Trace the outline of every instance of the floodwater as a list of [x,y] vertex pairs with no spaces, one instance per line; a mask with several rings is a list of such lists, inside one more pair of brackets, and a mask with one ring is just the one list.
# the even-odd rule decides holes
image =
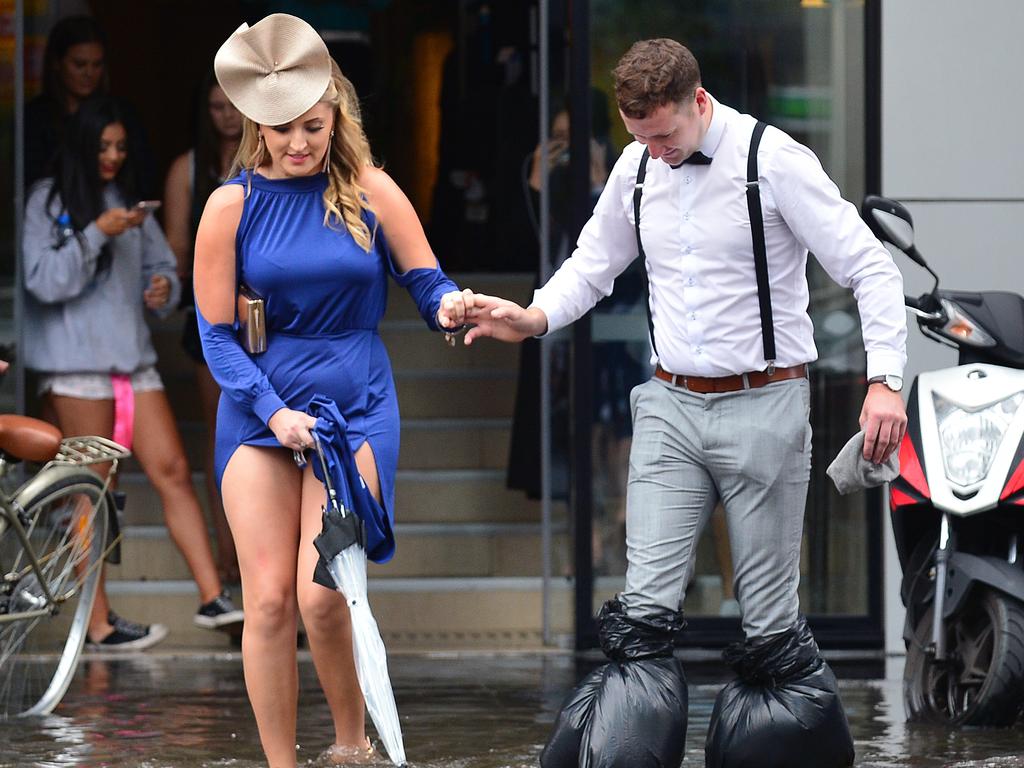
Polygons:
[[[236,654],[194,656],[152,653],[120,658],[83,657],[77,680],[56,713],[46,718],[0,723],[0,766],[35,767],[77,766],[131,768],[256,768],[264,765]],[[523,768],[535,766],[562,698],[584,672],[568,654],[438,654],[393,656],[390,663],[411,768]],[[842,679],[842,694],[856,743],[858,768],[1024,768],[1024,724],[1008,730],[954,730],[906,725],[903,713],[898,664],[873,679]],[[301,694],[299,714],[298,753],[300,765],[320,765],[317,758],[331,741],[330,720],[310,662],[306,656],[300,663]],[[721,668],[687,667],[690,678],[690,720],[685,768],[703,767],[703,745],[714,698],[726,674]]]

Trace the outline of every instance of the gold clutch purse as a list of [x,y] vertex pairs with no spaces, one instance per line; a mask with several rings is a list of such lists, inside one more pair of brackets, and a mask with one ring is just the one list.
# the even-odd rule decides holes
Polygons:
[[265,300],[244,283],[239,285],[238,294],[238,307],[239,335],[242,346],[249,354],[259,354],[265,352],[267,348],[267,342],[265,312]]

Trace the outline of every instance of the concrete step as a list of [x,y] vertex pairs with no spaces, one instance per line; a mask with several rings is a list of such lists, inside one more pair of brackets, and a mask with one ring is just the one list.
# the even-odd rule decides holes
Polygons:
[[[433,650],[538,648],[542,642],[542,578],[534,577],[470,578],[373,578],[369,579],[369,600],[388,650]],[[238,646],[227,632],[203,630],[192,623],[198,600],[191,581],[110,581],[108,591],[114,610],[134,621],[165,624],[171,632],[161,649],[225,649]],[[572,632],[574,580],[559,576],[550,582],[550,629],[558,641]],[[684,609],[690,615],[717,615],[720,587],[714,577],[700,577],[691,585]],[[594,615],[603,603],[622,589],[622,576],[599,577],[594,586]],[[65,625],[62,618],[41,628],[44,637],[52,637],[54,646]],[[243,598],[236,589],[232,599],[240,606]]]
[[[507,648],[539,646],[542,628],[542,600],[541,579],[535,577],[501,578],[370,579],[369,600],[382,635],[389,649],[430,647],[451,648],[487,646]],[[197,601],[193,584],[185,581],[142,582],[121,581],[108,584],[108,591],[113,608],[127,618],[145,623],[159,622],[168,626],[171,632],[161,648],[224,648],[232,642],[226,633],[201,629],[191,624]],[[561,635],[571,631],[572,613],[571,580],[559,579],[552,583],[552,620],[554,630]]]
[[[502,343],[487,340],[468,348],[459,341],[454,348],[445,343],[442,335],[428,330],[420,318],[385,319],[380,326],[380,333],[395,371],[441,368],[453,370],[495,370],[514,371],[518,369],[519,345]],[[151,336],[158,359],[158,369],[167,382],[192,388],[195,368],[193,362],[181,348],[182,323],[179,317],[155,321],[150,324]]]
[[412,419],[408,418],[402,421],[399,469],[482,469],[505,470],[508,464],[511,429],[511,418],[489,418]]
[[[470,469],[464,470],[432,469],[428,470],[399,470],[396,480],[396,519],[399,523],[538,522],[540,518],[540,502],[530,501],[523,493],[505,488],[505,471],[498,469]],[[164,524],[158,495],[142,473],[126,472],[119,475],[119,486],[127,495],[125,519],[127,525],[155,525]],[[193,480],[196,492],[202,503],[205,493],[202,473],[194,473]],[[565,503],[561,502],[554,504],[554,519],[565,519]]]
[[[505,370],[476,369],[454,370],[442,368],[395,371],[395,376],[400,412],[404,418],[426,418],[511,417],[514,407],[517,372],[511,369]],[[199,399],[196,394],[192,373],[168,373],[164,371],[162,375],[172,411],[178,421],[202,421],[202,413]]]
[[[503,470],[507,467],[510,441],[511,418],[455,418],[403,419],[401,426],[401,449],[399,459],[399,469],[486,469]],[[178,427],[190,467],[198,473],[204,470],[206,446],[206,429],[204,424],[194,421],[178,421]],[[134,456],[121,464],[121,472],[142,473],[142,467]]]
[[[535,576],[543,573],[540,524],[520,523],[414,524],[396,525],[397,550],[394,559],[383,565],[369,563],[370,578],[502,577]],[[187,580],[191,577],[184,560],[170,539],[165,527],[161,525],[125,527],[121,564],[108,568],[108,579],[112,581],[140,581]],[[566,526],[562,522],[553,535],[552,549],[554,557],[553,573],[567,573],[570,557]]]
[[459,337],[455,346],[451,348],[439,334],[430,333],[419,319],[387,320],[381,325],[381,336],[395,372],[442,367],[449,370],[495,370],[518,371],[520,345],[486,340],[467,348]]

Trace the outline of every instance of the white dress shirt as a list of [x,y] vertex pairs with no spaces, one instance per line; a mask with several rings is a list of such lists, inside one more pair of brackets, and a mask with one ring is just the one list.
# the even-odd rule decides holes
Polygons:
[[[714,161],[709,165],[684,164],[674,169],[661,160],[648,160],[641,210],[641,234],[650,284],[650,301],[657,353],[651,357],[670,373],[716,377],[765,369],[750,225],[745,192],[748,149],[756,120],[712,99],[712,120],[700,150]],[[904,373],[906,328],[902,277],[888,252],[868,229],[853,205],[844,200],[811,151],[771,125],[764,133],[757,153],[778,368],[817,360],[808,308],[807,255],[810,250],[835,282],[854,291],[862,323],[868,377]],[[637,256],[632,197],[644,145],[633,141],[620,156],[573,253],[534,297],[533,305],[546,313],[549,333],[574,322],[612,291],[615,279]]]

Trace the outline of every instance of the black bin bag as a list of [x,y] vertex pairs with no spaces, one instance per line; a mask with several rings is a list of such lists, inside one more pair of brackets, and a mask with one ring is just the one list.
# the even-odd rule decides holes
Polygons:
[[846,768],[854,762],[854,747],[833,672],[821,656],[805,619],[801,617],[793,629],[767,640],[737,643],[725,650],[724,658],[739,676],[719,693],[712,714],[706,744],[706,768]]
[[611,661],[589,674],[565,700],[540,761],[542,768],[679,768],[683,758],[687,725],[687,688],[681,664],[673,657],[674,639],[684,624],[681,613],[675,612],[648,618],[628,618],[619,600],[605,602],[599,617],[599,634],[602,650]]

